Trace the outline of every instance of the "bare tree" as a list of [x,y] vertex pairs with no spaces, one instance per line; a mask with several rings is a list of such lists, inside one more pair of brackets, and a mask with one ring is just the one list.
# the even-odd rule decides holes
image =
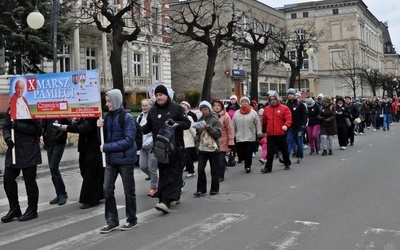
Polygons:
[[[265,16],[259,19],[253,18],[253,25],[249,25],[245,23],[240,24],[236,24],[236,27],[234,35],[231,39],[235,47],[238,46],[242,48],[250,50],[251,60],[251,80],[250,95],[252,99],[258,100],[258,78],[260,66],[259,53],[265,50],[267,47],[270,39],[274,34],[272,30],[273,25],[264,21],[269,19]],[[251,13],[251,10],[248,12]]]
[[351,89],[353,93],[353,97],[356,98],[356,91],[361,85],[363,81],[361,81],[357,78],[362,70],[362,64],[361,55],[355,40],[344,46],[342,51],[338,54],[338,60],[333,62],[334,69],[334,73],[342,80],[343,86]]
[[174,33],[179,36],[172,39],[173,43],[192,43],[190,42],[200,43],[206,46],[207,52],[207,65],[204,80],[203,79],[202,99],[209,100],[211,96],[211,92],[212,80],[215,74],[214,70],[219,50],[228,39],[232,37],[234,30],[234,26],[241,17],[225,13],[233,13],[233,4],[228,0],[201,0],[199,1],[187,1],[183,2],[172,11],[170,16],[172,33]]
[[[274,36],[274,43],[272,43],[270,48],[279,59],[282,62],[290,65],[291,74],[289,80],[289,88],[295,88],[296,77],[300,77],[301,69],[303,69],[304,63],[304,58],[307,57],[306,50],[312,47],[317,47],[316,39],[322,32],[317,33],[314,28],[313,24],[307,25],[308,29],[297,29],[293,30],[289,28],[280,30],[278,34]],[[299,88],[300,86],[300,78],[299,80]]]
[[368,84],[372,91],[373,96],[376,96],[376,91],[379,86],[379,83],[378,83],[381,78],[381,75],[378,70],[372,69],[362,69],[363,73],[364,73],[363,76],[367,80]]
[[[137,40],[138,36],[141,31],[141,29],[136,19],[138,15],[134,14],[140,12],[140,5],[137,0],[133,0],[127,4],[124,8],[115,13],[114,9],[110,5],[108,0],[94,0],[94,7],[97,9],[93,17],[94,21],[97,27],[101,32],[112,33],[112,48],[110,58],[111,69],[113,80],[113,87],[119,89],[124,93],[122,64],[121,60],[122,56],[123,46],[126,41],[130,42],[131,41]],[[132,26],[133,31],[129,33],[127,32],[126,25],[127,18],[132,21],[133,27]],[[107,20],[109,24],[105,25],[99,20],[97,10],[99,10],[99,14],[103,15]]]

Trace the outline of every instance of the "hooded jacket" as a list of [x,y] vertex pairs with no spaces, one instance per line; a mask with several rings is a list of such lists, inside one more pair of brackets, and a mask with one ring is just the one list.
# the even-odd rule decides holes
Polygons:
[[103,150],[106,154],[106,163],[110,165],[127,165],[134,164],[137,159],[137,147],[135,142],[136,128],[132,115],[129,113],[125,114],[123,129],[118,122],[119,114],[123,109],[122,104],[122,95],[119,89],[113,89],[105,93],[110,98],[112,109],[106,117],[104,123],[104,130],[105,142],[103,146]]

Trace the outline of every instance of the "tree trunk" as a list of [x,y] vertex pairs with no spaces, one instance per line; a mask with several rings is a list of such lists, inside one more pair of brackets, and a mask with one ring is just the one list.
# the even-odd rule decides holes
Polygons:
[[212,80],[215,73],[214,71],[218,52],[218,48],[214,47],[210,48],[208,48],[208,53],[207,51],[208,56],[207,65],[204,79],[201,99],[204,100],[210,100],[211,98],[211,92]]
[[293,69],[291,72],[291,74],[289,80],[289,84],[288,89],[291,88],[295,88],[296,79],[298,74],[297,73],[296,69]]
[[115,88],[121,90],[121,93],[124,94],[123,76],[122,63],[122,48],[123,44],[120,44],[120,37],[118,34],[118,32],[114,31],[113,38],[113,48],[111,52],[110,59],[111,69],[113,80],[113,88]]
[[251,50],[251,83],[250,96],[252,100],[256,100],[258,102],[259,95],[258,92],[258,76],[259,66],[258,57],[257,59],[258,52],[255,50]]

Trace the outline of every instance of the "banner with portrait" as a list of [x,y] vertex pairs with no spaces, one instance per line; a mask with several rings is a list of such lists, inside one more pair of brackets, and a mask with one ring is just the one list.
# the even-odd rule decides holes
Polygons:
[[100,85],[97,70],[89,70],[85,71],[78,71],[48,74],[43,74],[19,76],[10,78],[10,110],[12,119],[50,119],[76,117],[87,118],[92,118],[101,116],[101,108]]

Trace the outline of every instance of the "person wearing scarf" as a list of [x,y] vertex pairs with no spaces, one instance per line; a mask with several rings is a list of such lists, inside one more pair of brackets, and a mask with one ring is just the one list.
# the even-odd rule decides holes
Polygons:
[[241,154],[238,159],[244,159],[244,166],[246,173],[251,173],[252,158],[252,154],[254,151],[255,141],[256,143],[258,138],[262,137],[262,133],[261,128],[259,117],[257,113],[250,105],[250,99],[247,97],[243,97],[239,100],[241,105],[239,112],[234,113],[233,120],[232,119],[234,131],[236,137],[237,149],[238,154]]

